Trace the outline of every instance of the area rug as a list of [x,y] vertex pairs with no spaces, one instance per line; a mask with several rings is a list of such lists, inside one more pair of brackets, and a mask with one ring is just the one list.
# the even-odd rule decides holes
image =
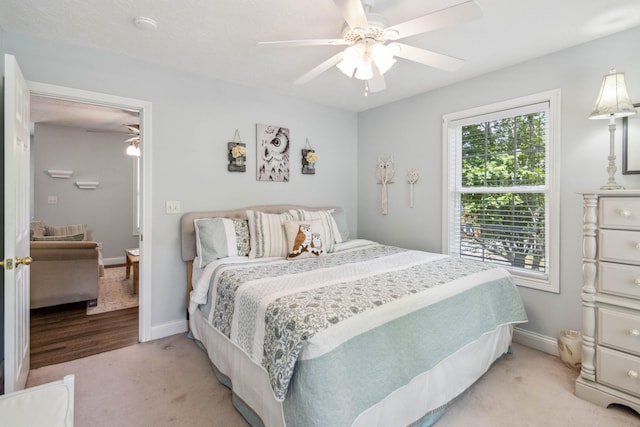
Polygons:
[[128,308],[135,307],[139,305],[139,299],[137,294],[133,294],[132,273],[129,279],[125,278],[125,266],[120,267],[115,267],[105,268],[104,276],[100,278],[98,294],[98,299],[97,306],[93,307],[87,307],[87,315],[91,315]]

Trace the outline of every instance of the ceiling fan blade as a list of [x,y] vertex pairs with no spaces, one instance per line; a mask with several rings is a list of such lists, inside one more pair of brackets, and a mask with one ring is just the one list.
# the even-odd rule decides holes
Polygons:
[[399,43],[393,43],[389,45],[394,51],[394,56],[395,56],[426,65],[431,67],[453,72],[456,71],[464,65],[464,60],[430,51]]
[[386,82],[384,76],[380,75],[380,73],[376,69],[372,78],[367,81],[369,92],[373,93],[382,91],[386,89]]
[[340,11],[350,28],[369,28],[368,22],[361,0],[334,0],[335,4]]
[[348,43],[342,39],[310,39],[308,40],[298,40],[280,41],[276,41],[256,42],[257,47],[270,48],[291,47],[308,46],[339,45],[345,45]]
[[483,15],[480,7],[472,0],[471,0],[426,15],[409,21],[392,26],[386,29],[389,39],[396,40],[446,27],[471,21],[479,18]]
[[315,78],[321,74],[337,64],[342,58],[342,52],[331,57],[325,61],[309,71],[294,81],[294,84],[299,85],[304,84]]

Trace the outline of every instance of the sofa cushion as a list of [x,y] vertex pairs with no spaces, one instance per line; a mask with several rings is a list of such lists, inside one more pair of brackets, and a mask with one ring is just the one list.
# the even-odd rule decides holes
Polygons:
[[31,241],[80,241],[85,240],[85,234],[81,232],[80,233],[67,235],[36,236],[32,237]]
[[46,236],[64,236],[75,235],[82,232],[86,236],[87,224],[75,224],[77,225],[59,226],[53,226],[45,225]]

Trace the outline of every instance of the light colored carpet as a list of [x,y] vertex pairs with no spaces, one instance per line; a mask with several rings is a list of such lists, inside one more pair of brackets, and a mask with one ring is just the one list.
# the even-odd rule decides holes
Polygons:
[[[69,374],[75,374],[75,417],[77,427],[126,426],[247,426],[245,422],[232,406],[230,391],[215,379],[206,355],[183,334],[173,336],[31,371],[27,383],[29,387],[60,379]],[[473,426],[477,427],[528,426],[560,427],[573,426],[640,426],[640,416],[625,408],[602,408],[574,396],[574,382],[578,373],[569,369],[556,357],[514,343],[512,354],[496,362],[489,372],[451,405],[434,427]]]
[[125,266],[120,267],[113,267],[105,268],[104,276],[100,278],[99,285],[97,306],[93,307],[87,307],[87,315],[91,315],[128,308],[135,307],[139,305],[139,299],[137,294],[133,294],[133,288],[132,277],[125,279]]

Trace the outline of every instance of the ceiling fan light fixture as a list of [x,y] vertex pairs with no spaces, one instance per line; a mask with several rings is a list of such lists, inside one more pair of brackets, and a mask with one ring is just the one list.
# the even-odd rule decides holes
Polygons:
[[371,59],[367,57],[367,58],[363,59],[362,63],[358,66],[355,73],[355,77],[360,80],[368,80],[373,78],[373,74],[372,65]]
[[140,147],[134,143],[132,143],[127,147],[126,154],[132,156],[140,157]]
[[381,43],[377,43],[370,47],[370,54],[381,76],[390,69],[396,62],[396,60],[393,56],[393,50],[387,46]]
[[342,60],[336,65],[343,73],[349,77],[353,77],[354,72],[361,62],[362,62],[365,51],[365,48],[359,44],[355,44],[345,49],[342,55]]

